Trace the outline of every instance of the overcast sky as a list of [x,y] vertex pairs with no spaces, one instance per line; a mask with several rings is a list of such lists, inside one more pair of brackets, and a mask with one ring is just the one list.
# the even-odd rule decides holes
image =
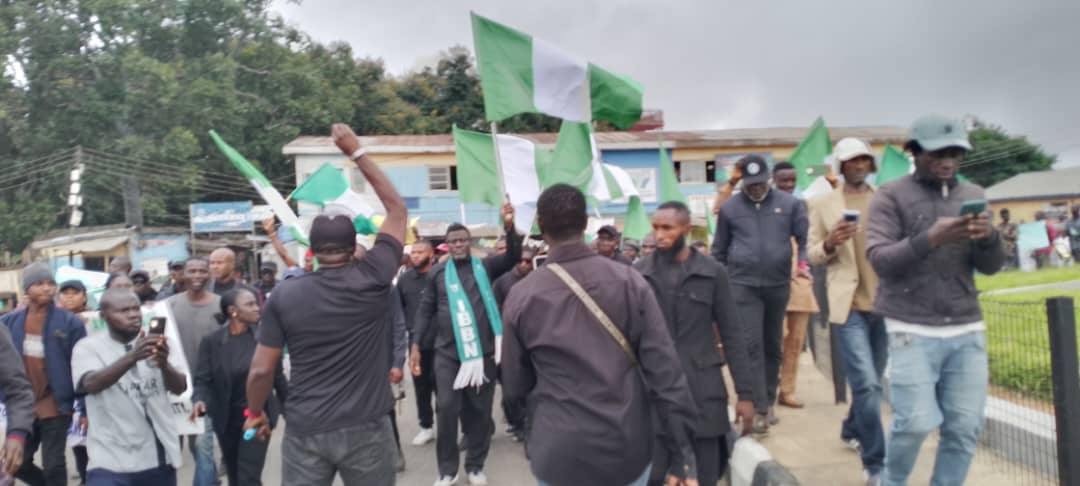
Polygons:
[[358,56],[382,57],[391,73],[400,74],[433,61],[439,52],[459,43],[472,49],[469,10],[551,42],[605,68],[634,77],[645,85],[645,107],[663,109],[668,130],[808,125],[820,114],[830,126],[877,125],[908,126],[919,115],[932,112],[958,117],[968,113],[1027,137],[1060,155],[1063,164],[1080,166],[1080,2],[1072,0],[882,1],[813,1],[629,0],[411,0],[304,0],[300,5],[278,0],[275,7],[286,19],[321,42],[348,41]]

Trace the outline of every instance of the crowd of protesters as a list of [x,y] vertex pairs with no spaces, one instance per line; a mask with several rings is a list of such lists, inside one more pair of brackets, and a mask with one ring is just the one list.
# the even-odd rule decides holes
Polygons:
[[[837,438],[859,451],[867,485],[905,485],[926,435],[940,432],[932,484],[963,484],[981,430],[988,375],[985,330],[972,273],[993,274],[1012,259],[1016,236],[1006,213],[995,227],[985,211],[962,212],[965,203],[985,199],[982,188],[956,179],[957,168],[971,147],[963,123],[931,115],[916,121],[905,149],[914,157],[914,173],[875,188],[876,157],[865,142],[852,138],[838,140],[831,158],[830,192],[807,200],[797,195],[795,166],[747,155],[719,189],[713,215],[717,228],[710,247],[691,239],[691,211],[680,202],[662,202],[652,216],[653,232],[639,242],[623,241],[614,225],[598,228],[591,248],[583,236],[587,225],[586,197],[576,188],[559,183],[542,192],[535,211],[542,244],[517,234],[510,203],[500,213],[504,234],[494,252],[481,258],[468,226],[450,223],[440,245],[421,239],[405,248],[408,220],[405,202],[346,125],[333,126],[333,142],[359,167],[387,214],[370,249],[359,245],[351,216],[329,212],[313,219],[309,252],[301,265],[289,256],[270,219],[264,226],[287,267],[279,283],[275,264],[262,265],[255,287],[237,276],[235,254],[227,248],[169,264],[169,281],[158,290],[124,258],[114,259],[97,311],[91,310],[82,281],[56,282],[46,263],[33,263],[22,272],[27,305],[0,318],[0,385],[9,423],[0,461],[4,472],[32,486],[67,484],[66,443],[73,428],[87,437],[75,456],[80,479],[87,485],[175,485],[185,441],[195,462],[195,486],[220,483],[214,443],[219,445],[227,484],[260,485],[271,433],[284,418],[281,484],[330,485],[337,476],[347,485],[392,485],[405,466],[394,410],[405,370],[411,373],[420,431],[410,444],[418,448],[435,441],[436,486],[488,484],[485,467],[494,431],[494,389],[500,383],[507,433],[526,444],[531,469],[539,485],[715,485],[727,467],[730,435],[783,433],[777,406],[801,408],[794,384],[810,315],[819,311],[809,265],[826,267],[826,303],[853,399]],[[190,421],[205,424],[182,441],[170,397],[191,393]],[[881,417],[886,372],[893,420],[886,428]],[[171,317],[172,334],[146,324],[162,312]],[[1074,240],[1080,237],[1080,208],[1063,229]],[[729,397],[723,366],[729,367],[735,397]]]

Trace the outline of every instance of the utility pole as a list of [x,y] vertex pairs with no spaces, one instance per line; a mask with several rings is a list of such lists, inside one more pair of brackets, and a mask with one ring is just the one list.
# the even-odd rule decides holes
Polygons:
[[141,228],[143,225],[143,209],[141,203],[141,188],[136,177],[132,176],[126,176],[123,178],[124,184],[123,193],[123,197],[125,217],[125,224],[130,227],[135,226]]
[[70,210],[69,225],[69,235],[73,234],[73,229],[81,224],[83,214],[81,208],[82,203],[81,188],[81,177],[85,170],[85,165],[83,162],[83,153],[81,145],[76,147],[74,156],[75,162],[69,176],[70,183],[67,204]]

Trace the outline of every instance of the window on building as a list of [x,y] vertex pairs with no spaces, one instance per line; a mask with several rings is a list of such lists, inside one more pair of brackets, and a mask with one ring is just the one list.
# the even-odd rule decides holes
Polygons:
[[102,272],[106,269],[105,261],[105,257],[101,256],[83,256],[83,268],[86,270]]
[[[710,162],[702,161],[684,161],[682,162],[675,162],[675,169],[677,177],[680,183],[687,184],[703,184],[709,181],[710,179],[707,173],[707,166]],[[712,179],[716,178],[713,175]]]
[[458,189],[457,174],[456,166],[428,166],[429,190],[436,191],[452,191]]

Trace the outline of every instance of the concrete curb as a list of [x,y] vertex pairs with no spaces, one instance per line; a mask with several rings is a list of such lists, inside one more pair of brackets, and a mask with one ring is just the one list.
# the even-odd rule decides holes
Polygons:
[[750,437],[744,437],[735,441],[729,464],[729,486],[795,486],[800,484],[793,474],[772,458],[771,454],[762,444]]

